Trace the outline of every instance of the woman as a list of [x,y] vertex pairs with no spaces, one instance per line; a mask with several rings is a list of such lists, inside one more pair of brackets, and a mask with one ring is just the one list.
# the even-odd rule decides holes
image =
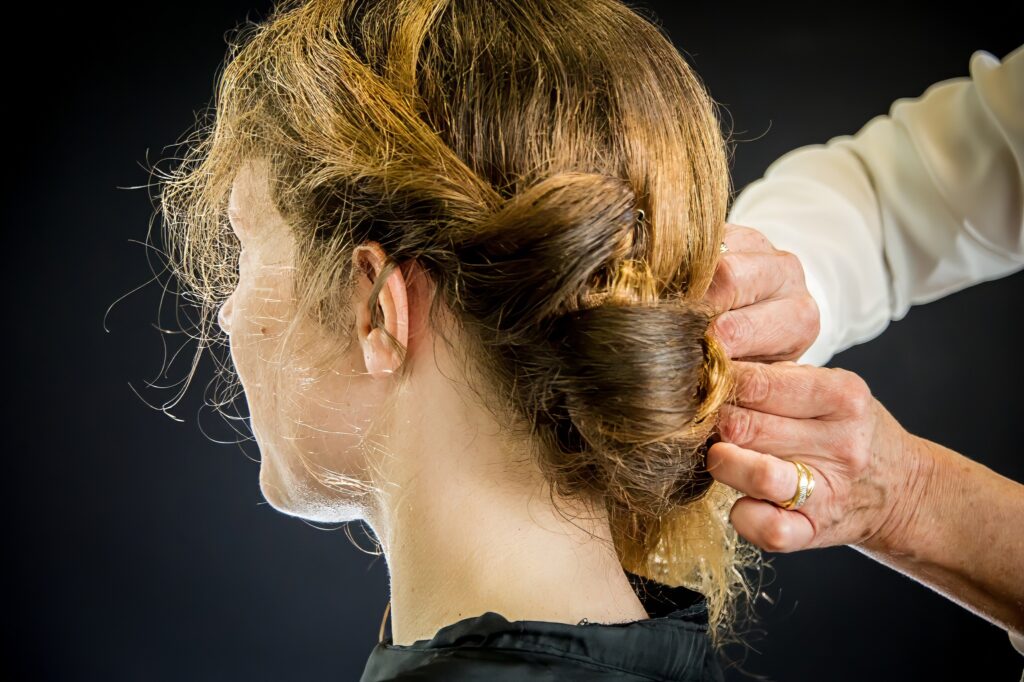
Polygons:
[[727,357],[709,332],[712,310],[702,301],[716,269],[730,189],[726,150],[713,102],[679,53],[654,25],[614,0],[315,1],[282,3],[266,21],[243,31],[220,78],[214,119],[165,182],[161,197],[171,263],[202,309],[201,346],[213,340],[216,310],[251,411],[251,426],[262,453],[260,489],[276,510],[316,521],[366,520],[379,540],[390,570],[392,637],[373,650],[362,679],[721,679],[713,643],[728,628],[731,603],[745,589],[740,570],[749,560],[726,521],[732,496],[707,473],[705,456],[718,411],[732,389]]

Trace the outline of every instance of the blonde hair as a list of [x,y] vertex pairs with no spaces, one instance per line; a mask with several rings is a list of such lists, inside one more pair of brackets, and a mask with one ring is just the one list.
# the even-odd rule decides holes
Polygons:
[[728,358],[708,330],[712,312],[701,303],[716,267],[731,188],[726,149],[713,101],[687,63],[655,24],[616,0],[314,0],[280,3],[264,22],[241,28],[219,79],[214,116],[189,139],[181,163],[165,176],[160,198],[170,264],[201,313],[199,351],[216,336],[215,311],[236,286],[236,244],[226,221],[226,202],[234,175],[248,158],[269,160],[271,197],[295,233],[298,315],[343,338],[351,338],[352,248],[368,241],[379,242],[390,259],[376,280],[369,306],[378,325],[376,298],[391,269],[418,262],[436,285],[430,320],[441,306],[452,314],[497,416],[527,443],[557,494],[599,500],[607,510],[617,551],[625,569],[666,583],[691,587],[707,596],[712,624],[727,625],[733,598],[747,588],[740,568],[754,556],[737,538],[726,517],[735,494],[712,481],[704,459],[720,407],[732,391]]

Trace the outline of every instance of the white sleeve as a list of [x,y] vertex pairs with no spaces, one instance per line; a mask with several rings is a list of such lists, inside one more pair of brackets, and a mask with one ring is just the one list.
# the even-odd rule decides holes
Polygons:
[[1018,635],[1013,633],[1009,633],[1011,643],[1018,652],[1024,655],[1024,635]]
[[1024,45],[1001,60],[981,49],[970,56],[969,75],[932,84],[918,99],[897,99],[887,115],[878,115],[855,134],[832,138],[826,143],[794,149],[771,164],[764,177],[748,185],[734,201],[728,221],[760,230],[777,248],[795,253],[802,261],[809,290],[821,310],[821,330],[816,341],[798,361],[823,366],[836,352],[879,335],[891,321],[903,318],[912,305],[928,302],[976,283],[1005,276],[1024,267]]

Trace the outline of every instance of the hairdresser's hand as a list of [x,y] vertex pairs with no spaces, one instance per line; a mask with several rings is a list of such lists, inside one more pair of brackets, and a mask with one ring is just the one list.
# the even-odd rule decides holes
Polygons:
[[[723,440],[708,449],[708,470],[717,480],[745,493],[731,509],[730,520],[740,535],[765,550],[779,552],[846,544],[936,590],[1024,640],[1024,583],[1019,578],[1024,561],[1024,541],[1018,528],[1024,515],[1024,486],[958,453],[905,431],[855,373],[788,362],[771,364],[735,362],[738,404],[723,407],[720,425]],[[817,486],[801,508],[788,511],[772,503],[790,500],[797,489],[798,477],[793,458],[810,468]]]
[[[709,448],[708,467],[713,477],[747,496],[738,499],[731,512],[731,521],[740,535],[766,551],[781,552],[844,544],[859,544],[868,548],[888,546],[905,532],[914,512],[921,474],[914,439],[876,399],[861,378],[850,371],[786,362],[772,364],[735,362],[736,405],[728,404],[722,407],[720,426],[722,441]],[[776,505],[792,498],[798,487],[798,471],[789,459],[798,459],[812,470],[816,486],[805,504],[799,510],[785,510]]]
[[807,290],[802,264],[794,254],[775,249],[766,236],[751,228],[726,223],[725,241],[728,251],[722,255],[711,286],[705,298],[719,315],[713,324],[715,335],[725,346],[730,357],[765,361],[796,360],[809,348],[817,337],[820,328],[819,311],[816,303]]

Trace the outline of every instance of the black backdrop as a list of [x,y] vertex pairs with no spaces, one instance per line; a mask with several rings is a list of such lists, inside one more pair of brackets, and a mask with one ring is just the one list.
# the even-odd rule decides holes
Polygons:
[[[147,162],[162,158],[209,100],[226,30],[245,17],[261,17],[267,3],[181,1],[170,3],[109,3],[68,11],[28,6],[29,19],[5,24],[7,195],[3,201],[9,393],[7,416],[8,580],[5,664],[23,679],[144,680],[355,680],[375,639],[387,598],[385,562],[356,550],[340,529],[321,530],[272,511],[258,493],[256,447],[215,444],[233,435],[220,418],[201,405],[212,365],[206,361],[174,421],[137,398],[158,404],[173,393],[145,387],[182,339],[155,330],[161,290],[153,283],[121,299],[150,276],[142,241],[153,209],[146,190],[121,188],[148,183]],[[986,3],[951,14],[859,4],[829,10],[794,6],[656,2],[650,4],[730,114],[740,143],[733,167],[738,188],[759,176],[773,159],[795,147],[854,131],[900,97],[916,97],[935,81],[966,75],[970,53],[983,48],[1001,58],[1024,40],[1020,11]],[[966,679],[1016,680],[1024,664],[1002,632],[848,548],[774,558],[773,607],[763,605],[744,668],[777,680]],[[1024,376],[1020,340],[1024,273],[917,308],[878,339],[837,356],[832,364],[858,371],[908,429],[968,454],[1016,480],[1024,480],[1020,389]],[[189,352],[170,367],[165,385],[185,376]],[[161,323],[173,328],[172,300],[167,300]]]

